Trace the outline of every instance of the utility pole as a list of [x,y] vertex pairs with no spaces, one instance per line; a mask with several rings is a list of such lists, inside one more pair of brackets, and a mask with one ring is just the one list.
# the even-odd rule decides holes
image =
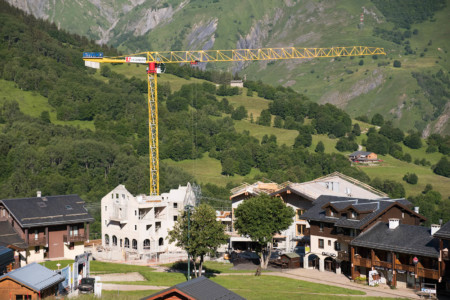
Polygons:
[[188,219],[188,230],[187,235],[188,239],[187,252],[188,256],[187,265],[187,280],[190,280],[191,275],[190,274],[190,237],[190,214],[192,206],[190,205],[186,205],[185,208],[186,211],[187,209]]

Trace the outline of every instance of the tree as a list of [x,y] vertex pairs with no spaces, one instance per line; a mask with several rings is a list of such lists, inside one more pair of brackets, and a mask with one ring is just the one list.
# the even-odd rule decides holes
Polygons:
[[416,133],[411,134],[404,139],[404,144],[408,147],[412,149],[418,149],[422,147],[422,143],[420,135],[417,131]]
[[267,109],[263,110],[262,110],[257,122],[259,125],[268,126],[270,127],[271,123],[271,115],[269,110]]
[[266,269],[271,255],[273,244],[273,236],[281,231],[286,230],[292,224],[295,213],[293,209],[285,205],[281,198],[275,197],[271,197],[267,195],[261,195],[259,196],[250,198],[243,201],[235,210],[235,221],[234,225],[239,234],[245,236],[249,236],[251,240],[258,244],[257,251],[260,257],[260,264],[261,268]]
[[315,152],[319,153],[323,153],[325,149],[324,145],[322,141],[319,141],[315,149]]
[[244,106],[239,106],[237,109],[232,112],[231,117],[232,119],[237,120],[241,120],[245,118],[247,118],[247,111]]
[[375,125],[382,126],[384,123],[384,119],[382,115],[378,113],[374,115],[371,121],[372,124]]
[[399,68],[401,67],[401,62],[398,60],[394,60],[393,65],[394,67]]
[[357,136],[360,136],[361,135],[361,131],[360,127],[358,123],[355,123],[353,126],[352,133]]
[[42,111],[41,115],[40,116],[41,121],[43,121],[45,123],[51,123],[50,116],[50,115],[48,111]]
[[418,176],[414,173],[406,173],[403,178],[403,180],[410,184],[415,185],[413,184],[417,184],[418,180]]
[[191,212],[189,238],[188,237],[188,216],[186,211],[182,213],[181,217],[176,222],[172,230],[168,232],[169,243],[175,242],[177,246],[186,250],[190,255],[194,266],[195,276],[197,277],[196,261],[199,259],[198,275],[202,273],[203,263],[205,255],[214,255],[220,245],[225,244],[228,237],[224,232],[225,228],[224,225],[217,221],[215,211],[212,207],[206,204],[202,204]]
[[434,169],[434,173],[435,173],[442,176],[449,177],[450,177],[450,163],[445,156],[441,158],[437,164]]

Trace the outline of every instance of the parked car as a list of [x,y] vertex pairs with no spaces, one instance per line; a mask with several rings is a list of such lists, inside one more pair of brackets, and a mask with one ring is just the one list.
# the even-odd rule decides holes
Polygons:
[[94,293],[95,278],[91,278],[87,277],[88,278],[82,278],[81,281],[80,285],[78,287],[79,293]]

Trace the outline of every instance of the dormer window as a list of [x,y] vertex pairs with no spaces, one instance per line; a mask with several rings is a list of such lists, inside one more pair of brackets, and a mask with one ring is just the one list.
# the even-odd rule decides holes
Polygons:
[[357,213],[355,211],[351,211],[350,217],[352,218],[350,219],[356,219],[357,217]]

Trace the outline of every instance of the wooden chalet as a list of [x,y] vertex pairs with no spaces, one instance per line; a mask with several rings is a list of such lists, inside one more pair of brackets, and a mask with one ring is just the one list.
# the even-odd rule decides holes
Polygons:
[[33,263],[10,272],[0,277],[0,299],[23,299],[36,300],[54,296],[58,289],[58,284],[65,280],[62,276],[53,271],[46,268],[37,263]]
[[439,239],[439,261],[441,273],[441,276],[439,280],[439,286],[441,290],[445,290],[449,295],[450,293],[450,256],[449,252],[450,244],[450,221],[443,225],[440,229],[436,231],[433,235],[435,238]]
[[342,197],[325,196],[321,196],[314,202],[314,206],[300,217],[306,220],[310,223],[310,231],[311,253],[305,256],[304,267],[315,267],[322,271],[332,271],[338,273],[342,272],[349,275],[351,272],[351,267],[350,244],[352,240],[362,233],[368,230],[379,221],[387,222],[391,218],[400,218],[404,224],[418,225],[426,219],[410,208],[411,204],[407,199],[362,199]]
[[380,221],[368,230],[364,232],[350,242],[351,248],[350,258],[352,263],[351,274],[353,279],[359,276],[366,276],[370,270],[377,270],[383,279],[382,282],[394,287],[398,286],[414,288],[420,290],[422,283],[437,283],[441,280],[445,273],[443,264],[439,263],[440,259],[440,254],[439,239],[432,236],[437,227],[427,228],[422,226],[403,224],[401,220],[397,218],[393,218],[386,222]]

